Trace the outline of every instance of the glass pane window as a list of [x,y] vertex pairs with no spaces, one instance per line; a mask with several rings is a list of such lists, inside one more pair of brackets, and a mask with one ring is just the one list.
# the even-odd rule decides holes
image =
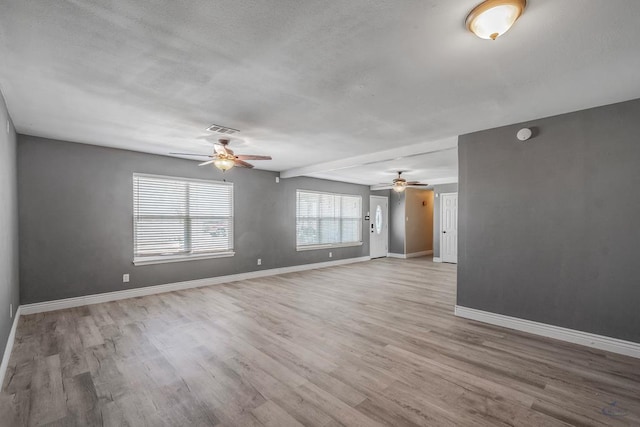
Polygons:
[[297,190],[296,205],[296,224],[297,248],[327,247],[361,243],[362,239],[362,200],[360,196],[316,192],[304,190]]
[[133,174],[134,258],[140,261],[146,257],[155,257],[203,254],[233,251],[233,183],[199,180],[140,174]]

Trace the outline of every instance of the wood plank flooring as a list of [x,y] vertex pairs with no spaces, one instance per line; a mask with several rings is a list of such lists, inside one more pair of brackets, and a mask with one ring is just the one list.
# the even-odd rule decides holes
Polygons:
[[640,361],[454,317],[456,266],[432,263],[427,257],[406,260],[386,259],[144,297],[36,315],[21,318],[0,401],[0,426],[327,426],[473,426],[640,425]]

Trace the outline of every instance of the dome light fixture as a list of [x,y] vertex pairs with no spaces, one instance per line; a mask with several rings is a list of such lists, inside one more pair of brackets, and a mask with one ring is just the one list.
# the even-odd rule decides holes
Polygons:
[[489,39],[493,40],[507,32],[516,21],[522,14],[526,6],[526,0],[487,0],[476,6],[469,14],[466,19],[466,25],[467,29],[483,39]]
[[235,166],[235,162],[234,159],[223,155],[214,160],[214,164],[220,171],[225,172],[229,170]]
[[395,183],[394,184],[392,188],[393,190],[394,191],[398,193],[404,192],[407,186],[406,182],[399,181]]

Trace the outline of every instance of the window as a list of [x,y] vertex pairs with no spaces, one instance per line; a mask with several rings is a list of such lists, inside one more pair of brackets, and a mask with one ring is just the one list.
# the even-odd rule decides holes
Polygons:
[[233,255],[233,183],[149,175],[133,174],[134,208],[134,264],[138,265],[142,264]]
[[362,201],[361,196],[324,193],[301,190],[297,190],[296,224],[297,250],[314,249],[337,246],[348,246],[362,244]]

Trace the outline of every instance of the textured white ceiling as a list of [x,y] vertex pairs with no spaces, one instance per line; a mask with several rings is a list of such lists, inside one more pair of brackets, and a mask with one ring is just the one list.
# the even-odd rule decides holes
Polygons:
[[436,184],[457,182],[458,173],[457,148],[452,148],[431,153],[406,157],[391,159],[329,171],[308,174],[314,177],[364,184],[374,186],[391,185],[398,172],[403,171],[403,177],[409,181],[419,181],[430,184]]
[[[197,139],[212,122],[242,130],[243,152],[273,155],[273,162],[256,162],[257,167],[280,171],[443,138],[492,127],[640,97],[640,0],[530,0],[525,14],[507,34],[494,42],[478,39],[463,28],[465,15],[480,0],[355,0],[335,2],[290,0],[171,1],[101,0],[0,0],[0,84],[18,131],[29,134],[161,154],[177,151],[209,152],[208,142]],[[372,167],[359,167],[350,172],[343,170],[316,174],[371,183]],[[409,168],[431,172],[418,173],[410,179],[432,180],[437,174],[431,166],[415,164]],[[379,164],[375,170],[394,170],[397,164]],[[454,157],[446,167],[456,169]]]

